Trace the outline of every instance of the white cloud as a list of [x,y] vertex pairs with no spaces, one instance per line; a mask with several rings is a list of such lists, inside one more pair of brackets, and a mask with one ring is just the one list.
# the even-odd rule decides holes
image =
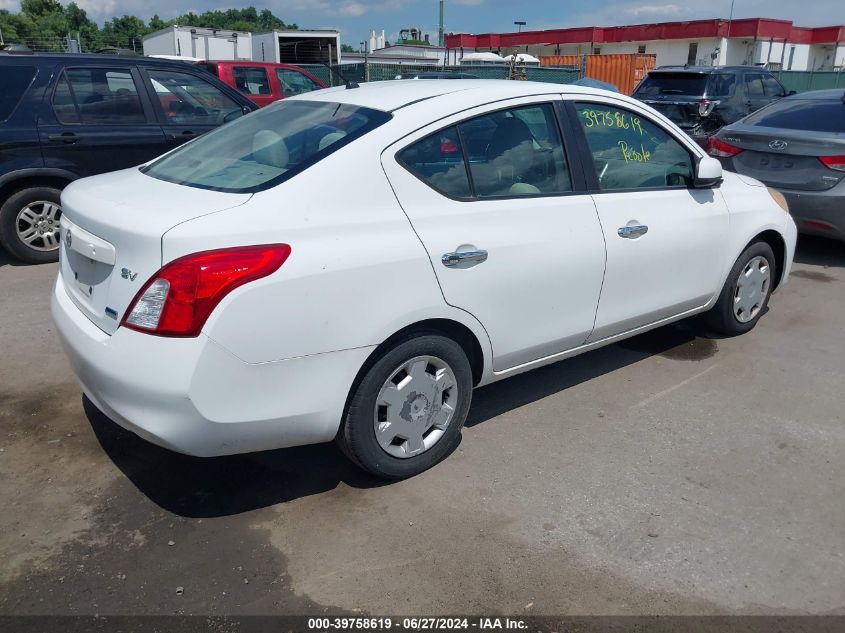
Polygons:
[[650,18],[655,17],[660,18],[677,17],[681,15],[690,13],[690,9],[674,4],[666,4],[664,5],[642,5],[630,7],[623,9],[623,13],[635,17],[646,17]]

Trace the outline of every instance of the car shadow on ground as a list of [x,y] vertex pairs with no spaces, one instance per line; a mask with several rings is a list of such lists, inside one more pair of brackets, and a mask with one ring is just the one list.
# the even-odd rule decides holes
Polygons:
[[[112,422],[87,399],[83,398],[84,411],[100,444],[111,460],[142,493],[163,509],[181,516],[198,518],[228,516],[262,508],[335,489],[341,483],[361,490],[391,483],[374,478],[353,465],[332,443],[217,458],[198,458],[182,455],[149,443]],[[694,360],[712,355],[716,348],[715,340],[698,337],[688,324],[665,327],[618,344],[496,383],[475,392],[466,426],[473,426],[572,386],[639,361],[655,354],[676,354],[678,358]]]
[[845,243],[835,240],[822,237],[804,235],[800,235],[798,241],[794,258],[795,263],[828,267],[845,267]]

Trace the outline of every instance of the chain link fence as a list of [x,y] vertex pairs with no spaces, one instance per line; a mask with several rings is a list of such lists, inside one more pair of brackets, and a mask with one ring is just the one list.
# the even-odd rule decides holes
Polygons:
[[[482,79],[508,79],[509,68],[505,66],[481,65],[437,66],[428,64],[390,64],[366,62],[333,65],[331,71],[327,66],[307,64],[299,64],[329,86],[339,85],[343,82],[338,74],[347,80],[358,82],[393,80],[397,78],[410,76],[424,72],[453,72],[473,75]],[[520,67],[515,72],[520,79],[524,75],[527,80],[562,84],[571,83],[581,77],[580,69],[576,67]]]

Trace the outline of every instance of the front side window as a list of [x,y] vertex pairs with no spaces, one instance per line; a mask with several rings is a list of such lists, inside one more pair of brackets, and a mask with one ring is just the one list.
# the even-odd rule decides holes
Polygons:
[[247,95],[262,96],[270,95],[271,93],[268,77],[265,69],[258,67],[233,67],[233,76],[235,85],[239,91]]
[[633,112],[599,103],[576,103],[576,109],[591,152],[600,188],[604,191],[692,186],[694,170],[691,155],[684,146],[661,127]]
[[65,71],[58,81],[53,97],[53,109],[59,121],[63,123],[104,124],[113,125],[146,123],[146,119],[134,80],[129,70],[102,69],[96,68],[70,68]]
[[201,78],[191,74],[171,71],[149,70],[149,75],[167,122],[180,125],[220,125],[242,115],[243,111],[240,105],[216,87]]
[[786,95],[783,88],[776,78],[771,75],[762,75],[763,88],[766,96],[773,97],[782,97]]
[[336,150],[388,121],[392,115],[382,111],[340,103],[297,101],[280,101],[249,116],[214,130],[170,153],[141,169],[146,175],[170,182],[205,189],[238,193],[247,193],[263,190],[285,181],[314,164]]
[[277,68],[276,73],[284,97],[289,97],[320,89],[321,87],[306,75],[293,69]]

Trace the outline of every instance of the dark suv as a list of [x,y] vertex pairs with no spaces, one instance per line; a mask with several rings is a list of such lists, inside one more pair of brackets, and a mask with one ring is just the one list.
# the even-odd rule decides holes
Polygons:
[[142,164],[194,137],[258,108],[247,98],[199,68],[177,61],[97,55],[20,55],[0,54],[0,235],[0,243],[12,255],[26,262],[37,263],[57,260],[61,189],[74,179]]
[[702,145],[723,126],[732,123],[787,94],[780,82],[769,72],[759,67],[747,66],[698,67],[688,66],[663,66],[649,72],[646,78],[637,86],[632,95],[662,113]]

